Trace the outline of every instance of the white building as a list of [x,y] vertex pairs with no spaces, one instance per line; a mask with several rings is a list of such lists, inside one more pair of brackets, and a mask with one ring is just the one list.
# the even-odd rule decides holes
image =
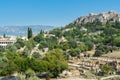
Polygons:
[[0,47],[6,48],[8,46],[6,45],[12,44],[16,42],[16,37],[9,37],[3,38],[5,37],[0,37]]

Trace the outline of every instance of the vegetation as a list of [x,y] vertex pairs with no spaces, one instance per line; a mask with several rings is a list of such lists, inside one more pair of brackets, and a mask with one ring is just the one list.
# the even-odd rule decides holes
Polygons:
[[103,72],[103,75],[112,73],[114,71],[109,64],[106,64],[101,67],[101,72]]
[[35,58],[27,58],[23,56],[21,56],[16,53],[9,53],[11,52],[6,53],[6,58],[7,56],[8,61],[5,67],[2,69],[1,74],[3,76],[9,76],[16,72],[20,73],[22,73],[20,72],[25,73],[26,77],[29,78],[30,78],[30,77],[35,75],[35,72],[39,73],[39,74],[43,72],[49,72],[51,76],[48,77],[57,77],[59,74],[60,73],[64,70],[68,68],[67,62],[65,60],[63,55],[63,51],[59,49],[54,49],[56,50],[53,50],[47,53],[46,56],[39,60],[38,61],[38,56],[37,59],[35,55]]
[[31,38],[32,38],[33,32],[32,34],[32,29],[30,28],[28,28],[28,39]]
[[[41,30],[39,34],[33,37],[31,28],[28,28],[28,41],[25,41],[19,38],[17,39],[16,43],[8,46],[6,50],[2,48],[0,48],[0,53],[1,57],[0,58],[0,62],[6,63],[5,64],[5,65],[1,67],[0,74],[2,76],[9,76],[16,72],[20,74],[21,73],[20,79],[24,80],[24,75],[28,80],[32,80],[31,77],[31,76],[35,76],[33,78],[36,80],[37,80],[36,75],[44,73],[46,73],[46,78],[55,77],[59,76],[59,75],[63,70],[68,69],[67,59],[68,60],[69,59],[69,55],[71,55],[73,57],[79,57],[81,53],[95,49],[95,52],[93,56],[98,57],[113,51],[116,50],[118,50],[120,46],[120,27],[118,22],[112,23],[107,22],[106,24],[102,24],[101,22],[97,21],[97,22],[82,24],[76,24],[76,25],[72,23],[63,28],[57,28],[52,30],[48,32],[45,32]],[[111,69],[111,67],[107,64],[102,66],[101,71],[105,73],[106,75]],[[87,30],[83,30],[80,28],[84,27]],[[48,50],[46,51],[45,49],[47,48]],[[34,49],[35,47],[35,51]],[[36,49],[37,47],[37,51]]]

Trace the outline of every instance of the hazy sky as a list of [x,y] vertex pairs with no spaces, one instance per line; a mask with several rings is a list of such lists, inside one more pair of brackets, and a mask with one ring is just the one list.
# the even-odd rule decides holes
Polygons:
[[48,25],[58,26],[62,26],[66,25],[71,22],[78,17],[82,16],[83,15],[87,15],[88,13],[92,13],[105,12],[111,10],[116,10],[114,11],[120,12],[120,0],[0,0],[0,25],[33,25],[37,24]]

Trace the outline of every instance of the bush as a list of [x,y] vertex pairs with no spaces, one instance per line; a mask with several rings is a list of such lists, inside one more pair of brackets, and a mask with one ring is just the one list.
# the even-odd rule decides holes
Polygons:
[[93,56],[95,57],[99,57],[104,53],[100,50],[96,50]]
[[109,47],[105,45],[101,45],[97,46],[95,53],[96,54],[92,55],[98,57],[104,54],[106,54],[110,51],[110,47]]
[[41,57],[40,53],[39,52],[35,52],[32,54],[33,58],[38,59],[42,58]]

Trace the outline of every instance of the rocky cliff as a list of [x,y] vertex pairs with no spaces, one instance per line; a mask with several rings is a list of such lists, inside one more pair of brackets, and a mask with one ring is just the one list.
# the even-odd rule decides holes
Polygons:
[[77,22],[77,24],[90,22],[94,22],[99,21],[103,23],[106,23],[108,20],[113,22],[117,21],[120,22],[120,13],[118,13],[114,11],[107,11],[109,12],[105,12],[97,14],[90,13],[89,15],[80,17],[73,22],[74,23],[76,24]]

